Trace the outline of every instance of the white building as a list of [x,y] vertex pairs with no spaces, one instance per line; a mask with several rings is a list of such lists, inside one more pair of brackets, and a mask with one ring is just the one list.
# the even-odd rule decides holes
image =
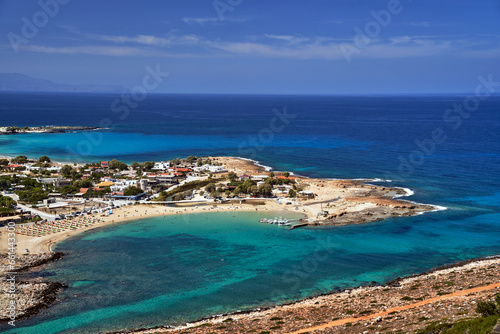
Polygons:
[[62,167],[60,166],[52,166],[45,169],[46,170],[51,172],[55,172],[59,173],[60,172]]
[[201,172],[220,173],[227,172],[227,168],[226,170],[223,166],[215,166],[207,164],[205,164],[205,165],[197,167],[193,167],[193,170],[197,172]]
[[148,185],[148,180],[144,178],[145,179],[141,179],[139,183],[140,184],[140,188],[144,191],[147,191]]
[[114,192],[121,192],[125,189],[130,186],[137,186],[137,181],[135,180],[120,180],[110,187],[110,190]]
[[151,169],[156,170],[162,170],[160,171],[168,170],[168,169],[170,166],[170,162],[167,162],[163,161],[161,162],[155,162],[155,164],[153,168]]

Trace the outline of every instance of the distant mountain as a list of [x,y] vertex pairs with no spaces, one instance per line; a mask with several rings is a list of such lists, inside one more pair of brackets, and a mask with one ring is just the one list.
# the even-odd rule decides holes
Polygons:
[[0,73],[0,91],[11,91],[42,92],[97,92],[95,93],[104,92],[115,92],[119,93],[128,91],[127,89],[121,86],[105,85],[76,85],[62,84],[47,80],[34,78],[29,76],[17,73]]

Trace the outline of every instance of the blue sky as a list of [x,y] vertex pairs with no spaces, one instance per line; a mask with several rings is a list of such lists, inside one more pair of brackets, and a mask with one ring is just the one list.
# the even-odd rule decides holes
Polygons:
[[[490,74],[500,79],[500,1],[496,0],[400,0],[381,1],[375,0],[215,0],[145,0],[141,1],[119,0],[0,0],[1,41],[0,46],[0,72],[15,72],[68,84],[116,84],[131,88],[141,83],[148,67],[158,67],[171,74],[155,91],[170,93],[365,94],[472,92],[477,85],[477,76]],[[38,24],[36,33],[26,28],[31,24]],[[39,2],[47,4],[46,15]]]

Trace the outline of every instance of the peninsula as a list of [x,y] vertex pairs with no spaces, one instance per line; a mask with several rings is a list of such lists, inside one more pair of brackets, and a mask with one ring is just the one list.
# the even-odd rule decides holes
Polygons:
[[64,133],[80,131],[88,131],[99,130],[103,128],[91,126],[55,126],[51,125],[49,126],[24,127],[10,126],[0,126],[0,135],[26,134],[33,133]]
[[[333,180],[309,178],[286,172],[273,171],[250,160],[231,157],[191,157],[169,161],[126,164],[116,160],[87,164],[70,164],[56,163],[44,156],[37,160],[31,160],[21,156],[6,162],[0,159],[4,171],[0,178],[3,194],[2,223],[6,226],[0,230],[1,273],[4,278],[0,283],[3,290],[8,290],[9,283],[5,279],[8,272],[19,272],[62,258],[63,254],[53,252],[53,245],[73,235],[111,224],[157,216],[233,211],[262,211],[262,222],[273,223],[265,220],[267,212],[280,212],[286,217],[287,212],[301,213],[304,217],[287,228],[329,226],[367,223],[392,217],[408,216],[445,209],[431,205],[415,203],[400,198],[412,195],[412,191],[408,189],[370,184],[370,180]],[[401,324],[402,319],[377,312],[387,310],[389,315],[394,314],[391,308],[401,308],[400,312],[412,312],[414,306],[407,306],[411,300],[424,300],[434,296],[428,295],[427,276],[402,282],[404,290],[395,286],[372,288],[361,288],[352,293],[346,292],[312,299],[288,306],[242,315],[231,316],[231,323],[249,329],[253,324],[263,329],[270,325],[276,333],[296,332],[303,333],[300,329],[314,324],[319,329],[337,326],[341,332],[350,333],[350,329],[361,330],[355,323],[365,318],[375,323],[389,321],[388,326]],[[16,320],[33,315],[56,300],[58,290],[65,287],[56,282],[45,282],[39,278],[17,283],[18,302],[16,306]],[[444,282],[460,275],[459,282],[469,282],[463,289],[491,284],[485,275],[472,274],[469,265],[454,271],[447,271],[445,276],[433,274],[435,286],[443,287],[443,294],[456,292],[455,286]],[[220,333],[232,333],[235,327],[227,323],[228,316],[168,330],[172,332],[209,333],[210,326],[217,326]],[[0,300],[0,318],[9,322],[8,295],[4,294]],[[498,259],[480,263],[481,268],[498,270]],[[499,288],[495,285],[476,293],[480,297],[491,297],[491,293]],[[331,317],[321,317],[315,313],[319,306],[330,309]],[[382,304],[363,305],[366,295],[370,296]],[[13,234],[16,238],[13,247],[6,247]],[[166,328],[143,331],[148,333],[165,332]],[[278,317],[287,320],[287,327],[277,322]],[[16,265],[9,265],[12,254],[16,257]],[[352,313],[357,311],[363,318],[353,318]],[[307,321],[312,316],[315,322]],[[339,323],[330,323],[339,318]]]

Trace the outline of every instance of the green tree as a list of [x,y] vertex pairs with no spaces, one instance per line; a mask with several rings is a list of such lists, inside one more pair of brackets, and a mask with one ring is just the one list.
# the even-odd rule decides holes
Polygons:
[[271,185],[267,184],[262,184],[264,185],[260,185],[258,189],[259,193],[263,196],[271,196],[272,194],[272,189],[273,189]]
[[281,174],[281,175],[288,178],[290,175],[290,173],[288,172],[284,172],[282,173]]
[[79,173],[76,169],[72,169],[70,175],[70,177],[74,180],[80,179],[82,176],[83,175]]
[[191,155],[187,157],[186,160],[189,164],[193,164],[191,163],[197,159],[197,158]]
[[292,189],[290,189],[288,193],[288,195],[291,199],[292,198],[296,197],[296,192]]
[[6,159],[0,159],[0,166],[7,166],[9,163],[10,162]]
[[0,207],[5,208],[12,208],[16,206],[17,204],[17,202],[11,198],[9,197],[0,195]]
[[16,191],[16,193],[19,197],[20,201],[25,202],[32,203],[36,203],[45,199],[48,198],[48,193],[43,190],[42,188],[37,187],[30,190]]
[[67,186],[62,187],[61,192],[63,194],[74,194],[78,192],[79,190],[79,188],[69,185],[65,185]]
[[142,166],[136,161],[135,161],[133,163],[132,161],[131,167],[134,169],[136,169]]
[[208,184],[205,188],[205,191],[211,194],[212,194],[216,191],[216,187],[214,183],[212,183]]
[[484,316],[500,315],[494,302],[488,301],[479,301],[476,308],[476,311]]
[[50,163],[51,161],[51,159],[47,156],[41,156],[38,160],[38,162],[43,163]]
[[241,195],[239,194],[243,193],[241,186],[237,186],[237,187],[233,192],[236,196]]
[[250,189],[251,187],[256,185],[256,182],[254,180],[248,179],[242,183],[240,187],[241,187],[242,192],[248,194],[252,191]]
[[69,165],[64,165],[61,169],[61,173],[63,176],[67,178],[71,177],[71,172],[72,174],[73,168]]
[[246,191],[250,194],[254,196],[260,195],[259,194],[258,187],[255,185],[251,185],[253,186],[250,186],[248,190]]
[[10,180],[3,178],[1,179],[0,180],[0,189],[5,190],[10,188],[11,187],[11,183]]
[[228,177],[231,182],[234,182],[235,181],[237,177],[236,173],[231,171],[231,172],[228,173]]
[[73,182],[73,186],[79,189],[82,188],[91,188],[93,186],[92,181],[88,180],[78,180]]
[[143,190],[134,186],[130,186],[126,188],[125,187],[124,194],[126,196],[133,196],[144,193],[143,192]]
[[191,195],[193,193],[190,191],[185,191],[174,195],[172,198],[174,201],[178,201],[183,200],[187,197]]
[[275,176],[275,173],[271,171],[269,175],[271,179],[272,178]]
[[147,171],[149,171],[153,169],[155,164],[155,162],[153,161],[146,161],[144,164],[144,169]]
[[15,157],[11,162],[15,164],[22,164],[27,163],[28,160],[26,156],[23,156],[22,155]]
[[116,169],[122,171],[126,169],[128,169],[128,165],[122,162],[117,160],[118,159],[114,159],[110,161],[109,166],[110,169]]

